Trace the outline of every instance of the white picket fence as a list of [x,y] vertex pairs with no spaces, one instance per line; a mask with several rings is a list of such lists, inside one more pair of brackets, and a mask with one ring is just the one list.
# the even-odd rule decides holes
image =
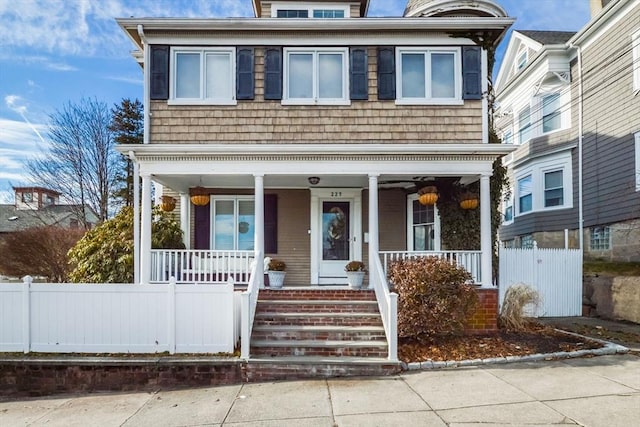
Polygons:
[[160,352],[181,353],[232,353],[239,338],[240,328],[239,296],[235,295],[232,284],[203,285],[178,285],[174,283],[159,285],[109,284],[35,284],[27,280],[21,284],[0,284],[0,352],[116,353],[155,353]]
[[556,317],[581,316],[582,306],[582,252],[577,249],[539,249],[534,243],[534,248],[528,249],[500,248],[499,257],[499,301],[501,306],[508,288],[515,284],[522,283],[530,285],[540,293],[541,301],[536,313],[530,313],[537,317]]

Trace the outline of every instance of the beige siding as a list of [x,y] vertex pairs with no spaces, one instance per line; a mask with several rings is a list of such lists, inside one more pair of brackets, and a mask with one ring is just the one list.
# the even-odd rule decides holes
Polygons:
[[355,18],[362,17],[360,11],[360,5],[358,4],[352,4],[350,7],[350,16],[351,18]]
[[270,2],[262,2],[261,5],[261,17],[264,18],[270,18],[271,16],[271,14],[272,6]]
[[396,106],[394,101],[377,101],[376,49],[372,47],[369,51],[369,101],[353,101],[350,106],[284,106],[278,101],[263,101],[264,85],[263,78],[264,64],[263,49],[256,49],[256,99],[252,101],[239,101],[237,106],[170,106],[164,101],[152,101],[151,142],[164,144],[233,142],[240,143],[296,143],[311,142],[338,143],[370,143],[374,142],[397,143],[481,143],[482,110],[480,101],[467,101],[461,106]]

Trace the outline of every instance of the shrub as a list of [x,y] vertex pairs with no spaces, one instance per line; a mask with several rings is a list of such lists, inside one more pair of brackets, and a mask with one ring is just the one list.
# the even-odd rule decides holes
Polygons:
[[[106,221],[88,232],[69,252],[70,262],[73,268],[70,274],[70,278],[73,282],[82,283],[133,283],[134,250],[133,235],[133,210],[129,207],[125,207],[113,218]],[[167,214],[158,209],[154,209],[154,219],[152,223],[152,248],[179,249],[185,248],[182,242],[182,232],[178,223]]]
[[436,257],[423,257],[414,259],[394,262],[390,267],[390,280],[398,294],[398,333],[400,337],[414,338],[419,339],[435,335],[443,335],[461,333],[468,319],[474,312],[477,306],[478,298],[473,286],[468,284],[472,277],[466,270],[447,261]]
[[527,329],[527,321],[525,317],[525,310],[527,306],[533,306],[534,311],[539,306],[540,300],[540,294],[528,284],[519,283],[510,287],[506,292],[499,318],[500,325],[504,328],[516,331],[522,331]]

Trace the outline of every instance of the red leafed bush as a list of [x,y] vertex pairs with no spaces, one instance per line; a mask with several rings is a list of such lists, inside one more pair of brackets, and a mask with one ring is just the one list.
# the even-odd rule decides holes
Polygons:
[[472,277],[466,270],[447,261],[436,257],[422,257],[414,259],[395,262],[390,267],[389,279],[398,294],[398,333],[400,337],[420,339],[436,335],[448,335],[462,332],[467,320],[474,312],[477,306],[478,298],[473,286],[468,284]]

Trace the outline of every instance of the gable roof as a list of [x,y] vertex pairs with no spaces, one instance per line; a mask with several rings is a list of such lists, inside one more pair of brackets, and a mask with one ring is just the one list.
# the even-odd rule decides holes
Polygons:
[[577,32],[565,31],[553,31],[531,30],[515,30],[525,36],[530,38],[535,41],[543,45],[565,44],[571,37],[573,37]]
[[[52,225],[61,225],[71,217],[79,220],[79,215],[80,205],[51,205],[38,210],[22,209],[18,209],[13,205],[0,205],[0,233],[7,233],[34,227],[38,227]],[[90,208],[85,207],[85,212],[90,223],[97,223],[97,217]]]

